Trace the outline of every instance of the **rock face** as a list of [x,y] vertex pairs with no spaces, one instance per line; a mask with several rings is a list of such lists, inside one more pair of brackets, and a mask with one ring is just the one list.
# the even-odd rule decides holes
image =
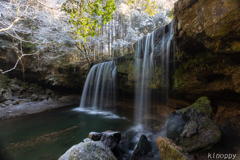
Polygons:
[[121,134],[119,132],[109,131],[104,131],[106,132],[102,132],[102,136],[101,139],[102,143],[111,149],[111,150],[115,148],[118,144],[121,139]]
[[221,133],[218,127],[210,118],[212,112],[212,108],[211,107],[210,102],[207,97],[200,97],[195,103],[188,107],[178,110],[175,111],[169,115],[167,126],[167,137],[173,140],[176,144],[181,146],[185,148],[187,152],[188,151],[193,151],[197,149],[208,147],[209,147],[217,143],[221,138]]
[[72,147],[63,155],[58,159],[60,160],[117,160],[110,149],[104,145],[101,141],[87,141],[89,142],[81,143],[77,144]]
[[162,160],[189,160],[188,153],[181,147],[176,145],[172,140],[167,138],[159,137],[156,141],[158,148],[159,149]]
[[210,0],[180,0],[175,3],[175,7],[174,9],[175,13],[175,17],[178,23],[177,28],[179,34],[179,38],[181,38],[181,46],[183,50],[188,48],[187,44],[188,45],[192,44],[192,48],[200,49],[196,43],[202,44],[202,49],[206,48],[209,50],[223,52],[228,52],[235,53],[240,51],[240,17],[240,0]]
[[131,160],[140,160],[144,157],[151,157],[153,156],[151,152],[152,152],[152,147],[147,138],[145,135],[142,135],[140,138],[139,142],[138,142],[137,146],[132,155]]
[[[240,69],[239,65],[240,55],[240,0],[234,0],[179,0],[175,3],[174,12],[174,18],[176,22],[175,29],[175,36],[178,48],[178,54],[174,54],[177,58],[175,59],[176,69],[172,72],[174,73],[171,86],[178,92],[177,94],[181,100],[181,95],[184,95],[185,100],[193,100],[201,96],[205,95],[212,99],[228,99],[231,101],[238,101],[236,97],[239,97],[240,89],[239,73]],[[226,97],[223,91],[228,91],[229,93]]]
[[[228,104],[228,106],[225,104],[220,104],[223,105],[218,107],[218,112],[217,112],[215,117],[215,121],[221,129],[224,134],[228,136],[238,136],[240,133],[240,111],[239,104],[237,103],[233,104]],[[226,106],[228,107],[225,107]]]

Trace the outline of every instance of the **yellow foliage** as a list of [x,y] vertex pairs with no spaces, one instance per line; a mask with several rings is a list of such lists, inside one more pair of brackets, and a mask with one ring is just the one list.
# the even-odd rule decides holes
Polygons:
[[155,0],[129,0],[128,2],[128,6],[130,4],[134,4],[136,5],[137,3],[137,7],[140,7],[145,10],[142,12],[147,13],[148,13],[150,17],[158,13],[158,6],[156,4]]

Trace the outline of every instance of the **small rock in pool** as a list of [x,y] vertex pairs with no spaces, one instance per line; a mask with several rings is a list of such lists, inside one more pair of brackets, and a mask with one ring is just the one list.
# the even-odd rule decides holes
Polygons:
[[94,132],[90,132],[88,136],[88,138],[92,139],[93,141],[97,141],[101,140],[102,134],[103,133]]
[[152,152],[152,147],[147,138],[145,135],[142,135],[140,138],[139,142],[138,142],[137,146],[132,155],[131,160],[139,160],[144,158],[142,157],[147,157],[151,158],[153,157]]
[[109,131],[102,132],[103,136],[102,134],[101,140],[103,143],[105,145],[111,149],[111,150],[115,148],[118,144],[121,139],[121,134],[118,132],[110,131]]

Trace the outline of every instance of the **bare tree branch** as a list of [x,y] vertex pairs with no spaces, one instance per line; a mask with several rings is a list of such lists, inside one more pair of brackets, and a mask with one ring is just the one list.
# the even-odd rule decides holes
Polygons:
[[16,62],[13,68],[10,69],[5,71],[0,70],[2,73],[3,74],[4,74],[13,70],[16,69],[17,66],[20,60],[25,56],[35,55],[39,54],[40,48],[36,53],[30,54],[21,54],[21,55]]
[[[23,14],[27,11],[28,7],[28,2],[26,6],[26,7],[23,13],[18,17],[19,12],[20,8],[18,6],[16,16],[17,18],[6,28],[4,28],[0,29],[0,33],[1,32],[11,29],[15,23],[19,21],[22,15]],[[2,4],[2,3],[1,2],[1,4]]]

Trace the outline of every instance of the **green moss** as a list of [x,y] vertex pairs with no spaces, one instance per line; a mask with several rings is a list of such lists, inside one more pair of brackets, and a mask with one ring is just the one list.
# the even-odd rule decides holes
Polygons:
[[211,146],[208,146],[202,149],[205,150],[209,150],[214,146],[209,145]]
[[232,43],[231,48],[233,51],[239,52],[240,50],[240,42],[236,41]]
[[195,111],[200,114],[204,114],[208,117],[210,118],[212,113],[212,109],[210,103],[211,105],[210,99],[209,101],[208,97],[204,96],[200,98],[196,101],[196,102],[188,107],[187,107],[176,111],[182,113],[187,111],[188,109],[190,112],[194,112]]

